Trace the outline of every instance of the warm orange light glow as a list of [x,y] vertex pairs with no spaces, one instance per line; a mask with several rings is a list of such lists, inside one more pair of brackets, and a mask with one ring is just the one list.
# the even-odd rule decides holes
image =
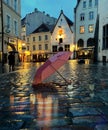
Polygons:
[[59,29],[59,32],[58,32],[60,36],[63,34],[63,30],[61,29]]
[[22,43],[22,46],[25,46],[25,43]]

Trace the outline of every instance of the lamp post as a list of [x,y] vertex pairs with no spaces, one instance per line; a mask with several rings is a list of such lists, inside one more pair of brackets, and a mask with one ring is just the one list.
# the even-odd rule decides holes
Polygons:
[[2,58],[2,72],[4,72],[4,26],[3,28],[4,24],[3,21],[4,23],[3,16],[3,0],[1,0],[1,35],[2,41],[1,39],[2,44],[1,44]]
[[22,51],[23,51],[22,56],[22,60],[24,63],[25,59],[25,49],[26,51],[25,43],[22,43]]

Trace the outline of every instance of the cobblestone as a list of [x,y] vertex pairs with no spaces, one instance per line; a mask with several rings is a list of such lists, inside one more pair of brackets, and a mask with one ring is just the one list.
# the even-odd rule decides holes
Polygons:
[[[72,79],[72,85],[68,86],[60,86],[56,84],[51,84],[50,87],[47,83],[45,86],[41,86],[37,88],[32,88],[32,81],[37,68],[41,64],[28,64],[28,63],[21,65],[23,66],[16,67],[16,70],[12,72],[8,72],[0,75],[0,130],[41,130],[39,129],[46,130],[108,130],[108,83],[107,79],[108,75],[108,67],[100,64],[98,65],[85,65],[87,64],[79,65],[75,61],[70,61],[59,70],[67,79]],[[62,79],[56,73],[49,78],[44,82],[49,82],[52,80],[58,82],[63,83]]]

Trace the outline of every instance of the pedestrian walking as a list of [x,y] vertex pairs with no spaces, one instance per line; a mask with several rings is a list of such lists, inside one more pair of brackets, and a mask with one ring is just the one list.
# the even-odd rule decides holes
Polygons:
[[9,65],[9,71],[12,71],[10,70],[14,71],[15,61],[15,54],[14,53],[10,53],[8,57]]

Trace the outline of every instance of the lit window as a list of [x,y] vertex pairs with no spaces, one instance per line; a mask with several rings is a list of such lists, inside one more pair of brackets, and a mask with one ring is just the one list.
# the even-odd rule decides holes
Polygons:
[[59,29],[59,32],[58,32],[60,36],[63,34],[63,30],[61,29]]
[[84,26],[80,26],[80,32],[82,35],[85,31],[85,30]]
[[93,25],[89,25],[88,28],[89,33],[92,33],[94,30],[94,26]]
[[26,27],[24,27],[26,26],[22,27],[22,32],[25,32],[26,31]]

